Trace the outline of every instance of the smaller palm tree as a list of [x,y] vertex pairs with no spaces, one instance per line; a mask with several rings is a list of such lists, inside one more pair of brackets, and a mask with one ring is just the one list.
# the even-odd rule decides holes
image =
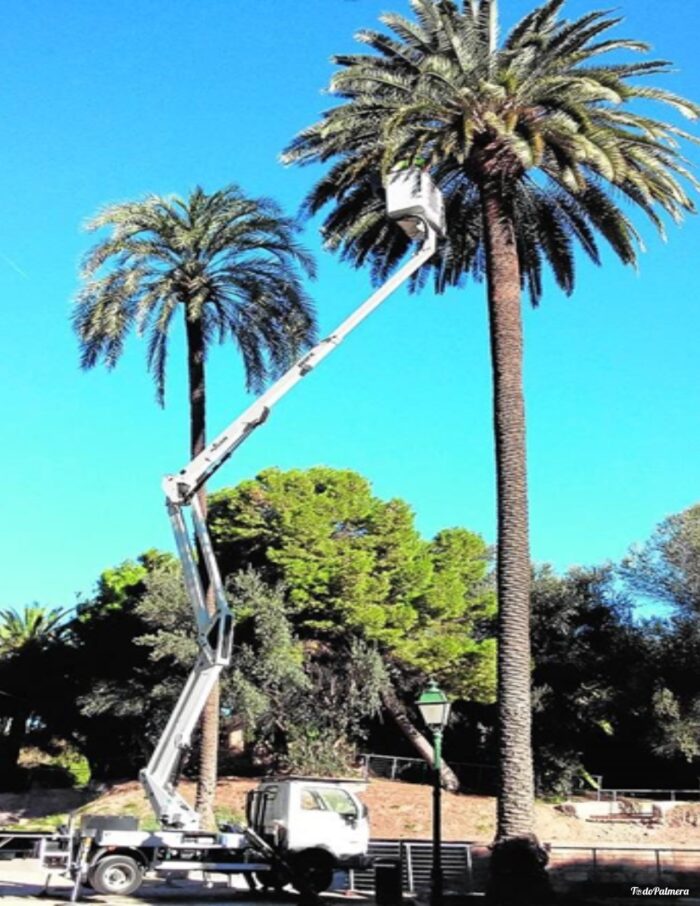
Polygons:
[[29,647],[42,646],[46,645],[62,631],[61,623],[66,613],[58,609],[52,609],[36,604],[26,605],[21,613],[8,609],[0,611],[0,657],[17,653]]
[[32,684],[36,679],[36,671],[41,669],[41,660],[53,641],[67,630],[68,624],[64,621],[67,611],[48,608],[35,603],[24,607],[22,612],[6,609],[0,611],[0,664],[9,668],[3,671],[2,687],[0,691],[0,776],[6,788],[12,788],[18,777],[18,761],[32,715]]
[[[259,390],[267,380],[285,368],[316,339],[314,308],[303,287],[303,275],[314,276],[312,257],[296,242],[297,225],[270,199],[248,199],[237,186],[231,185],[208,196],[199,186],[187,198],[150,196],[143,200],[108,206],[86,225],[90,232],[109,227],[112,234],[87,253],[83,268],[84,285],[78,295],[73,321],[81,346],[81,366],[88,370],[102,360],[110,369],[118,362],[131,329],[147,337],[147,364],[155,382],[158,402],[164,406],[167,344],[176,315],[182,316],[186,336],[191,440],[190,453],[193,458],[206,446],[206,407],[205,362],[209,346],[231,339],[242,355],[247,390]],[[197,807],[205,824],[214,824],[213,808],[218,740],[218,689],[214,690],[203,715]],[[197,492],[201,509],[206,517],[205,488]],[[208,606],[214,610],[213,595],[208,594]]]

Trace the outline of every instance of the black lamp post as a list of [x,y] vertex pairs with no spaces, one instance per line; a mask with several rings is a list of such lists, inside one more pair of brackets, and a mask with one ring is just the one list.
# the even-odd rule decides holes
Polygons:
[[441,853],[441,752],[443,731],[448,722],[451,704],[435,682],[431,681],[428,687],[419,698],[416,703],[424,722],[432,732],[434,747],[433,796],[433,852],[431,878],[431,906],[441,906],[443,897]]

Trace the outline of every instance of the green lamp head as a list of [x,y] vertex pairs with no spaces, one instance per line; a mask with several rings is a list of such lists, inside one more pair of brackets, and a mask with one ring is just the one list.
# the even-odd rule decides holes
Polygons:
[[442,731],[447,724],[449,718],[451,703],[433,679],[428,686],[417,700],[416,704],[426,725],[434,732]]

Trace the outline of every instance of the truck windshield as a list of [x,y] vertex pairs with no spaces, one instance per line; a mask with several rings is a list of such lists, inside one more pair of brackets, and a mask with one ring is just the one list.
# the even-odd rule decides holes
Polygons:
[[353,800],[345,790],[336,789],[303,788],[301,796],[302,809],[312,809],[335,812],[339,814],[357,816],[357,809]]

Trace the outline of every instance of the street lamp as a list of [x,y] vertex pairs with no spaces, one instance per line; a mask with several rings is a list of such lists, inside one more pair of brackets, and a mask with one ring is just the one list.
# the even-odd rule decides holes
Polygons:
[[421,694],[416,703],[424,722],[432,732],[434,747],[433,796],[433,852],[431,878],[431,906],[441,906],[443,892],[441,854],[441,748],[443,731],[448,722],[451,704],[447,698],[434,681],[431,681],[427,689]]

